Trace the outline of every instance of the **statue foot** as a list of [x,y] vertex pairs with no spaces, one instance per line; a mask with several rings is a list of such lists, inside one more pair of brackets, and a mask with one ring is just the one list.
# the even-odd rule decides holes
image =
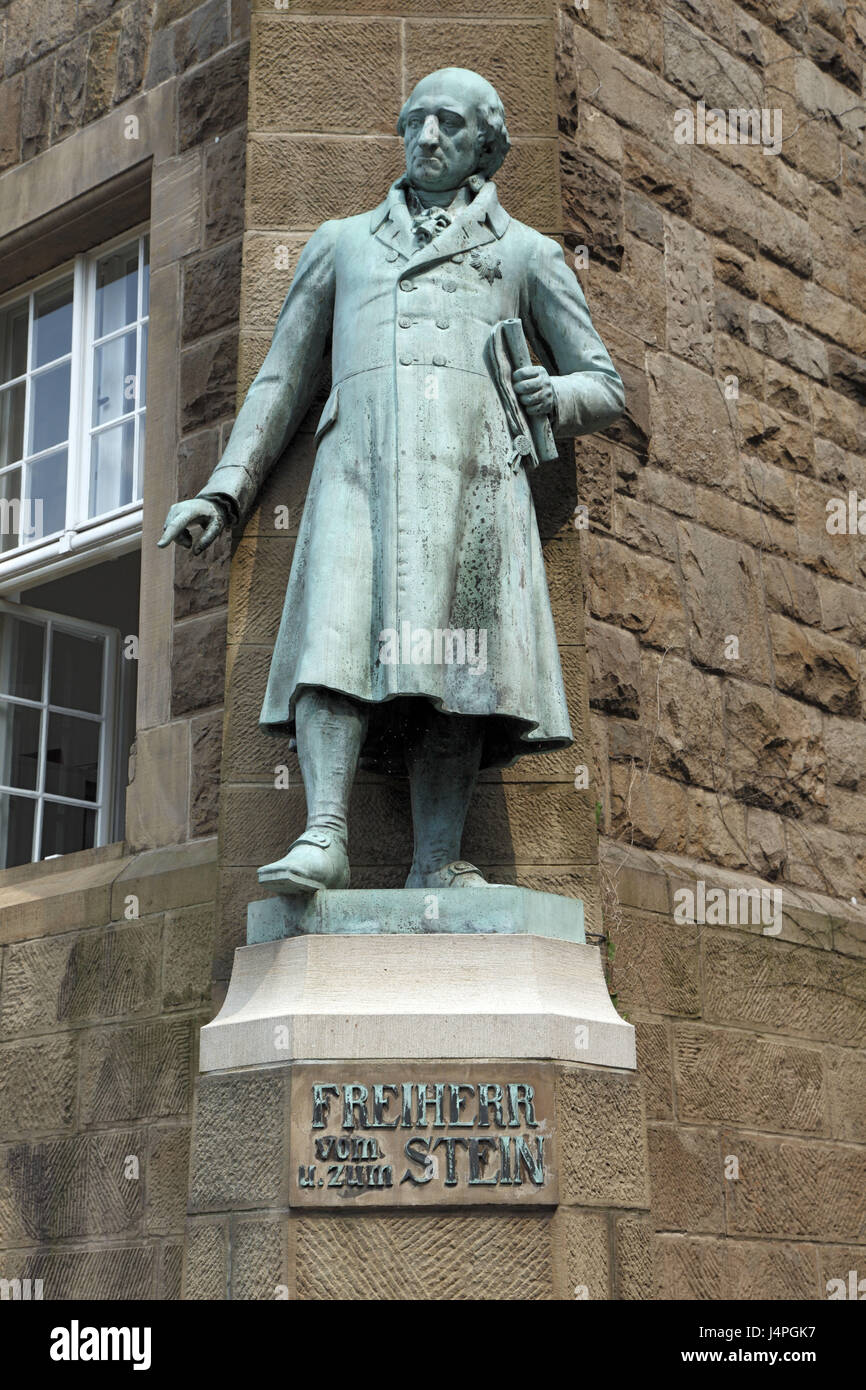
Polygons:
[[483,887],[490,886],[476,867],[465,861],[454,861],[428,874],[421,874],[413,867],[405,884],[405,888],[419,888]]
[[316,827],[310,827],[296,840],[282,859],[261,867],[258,871],[258,879],[261,884],[281,893],[310,893],[323,889],[345,889],[349,886],[350,874],[345,837],[335,830]]

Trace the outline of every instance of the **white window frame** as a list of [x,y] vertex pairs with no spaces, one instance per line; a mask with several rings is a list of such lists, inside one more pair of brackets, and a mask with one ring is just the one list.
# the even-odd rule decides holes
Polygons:
[[[33,313],[33,295],[72,275],[73,287],[69,433],[67,449],[66,523],[63,531],[46,540],[35,540],[5,551],[0,558],[0,594],[13,595],[33,583],[42,583],[83,566],[139,548],[142,526],[143,506],[141,497],[92,519],[88,517],[92,439],[118,420],[91,427],[94,346],[129,331],[132,324],[98,339],[95,334],[96,266],[101,258],[137,240],[139,255],[138,298],[135,324],[137,357],[140,362],[142,330],[149,322],[149,314],[142,315],[143,278],[142,273],[143,240],[150,230],[146,222],[20,286],[0,297],[0,311],[28,299],[28,367],[25,397],[25,420],[29,418]],[[143,494],[143,459],[139,445],[145,409],[138,390],[133,410],[119,419],[134,419],[135,465],[134,492]],[[22,496],[22,507],[29,505]]]
[[[0,783],[0,794],[21,797],[36,801],[30,862],[40,862],[45,801],[81,807],[96,812],[94,847],[110,843],[114,828],[114,790],[117,749],[116,711],[117,703],[120,636],[117,630],[103,625],[0,599],[0,612],[22,620],[33,620],[44,627],[42,685],[39,701],[2,693],[2,701],[40,711],[40,733],[36,789],[24,789]],[[100,723],[98,782],[98,799],[92,802],[44,791],[49,713],[62,713]],[[104,641],[103,656],[101,713],[97,715],[52,704],[50,698],[52,634],[57,630]],[[38,846],[39,858],[33,856]]]

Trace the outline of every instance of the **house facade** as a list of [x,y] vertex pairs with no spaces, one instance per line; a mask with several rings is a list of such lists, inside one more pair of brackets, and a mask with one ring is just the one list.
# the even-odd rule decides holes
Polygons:
[[[260,864],[281,855],[304,821],[296,754],[256,725],[314,451],[316,404],[243,528],[201,557],[155,548],[169,505],[199,490],[222,454],[237,406],[260,365],[303,244],[320,221],[375,207],[402,166],[395,116],[417,78],[451,62],[479,69],[502,93],[514,146],[496,182],[505,208],[564,245],[627,390],[627,416],[604,434],[569,445],[534,488],[576,745],[482,778],[464,849],[495,880],[581,897],[619,1009],[637,1026],[639,1084],[604,1122],[595,1162],[617,1166],[617,1143],[642,1149],[648,1186],[574,1208],[591,1298],[820,1298],[862,1260],[866,1212],[866,672],[863,651],[866,574],[866,24],[835,1],[742,4],[438,0],[216,0],[7,0],[0,20],[0,1278],[41,1278],[47,1297],[224,1298],[231,1249],[234,1297],[341,1298],[365,1261],[385,1266],[394,1296],[449,1297],[431,1213],[428,1265],[365,1219],[365,1247],[320,1213],[278,1222],[189,1198],[199,1030],[222,1002]],[[495,1212],[448,1219],[449,1249],[496,1248],[496,1275],[481,1295],[539,1296],[554,1243],[545,1211],[530,1212],[505,1235]],[[355,789],[351,829],[357,885],[401,886],[411,854],[405,788],[370,774]]]

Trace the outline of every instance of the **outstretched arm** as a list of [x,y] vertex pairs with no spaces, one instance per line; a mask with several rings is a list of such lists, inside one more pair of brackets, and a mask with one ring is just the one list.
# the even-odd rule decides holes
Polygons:
[[336,225],[327,221],[314,233],[304,248],[290,289],[277,320],[271,346],[236,418],[227,448],[199,496],[170,508],[160,546],[175,540],[187,546],[190,542],[189,525],[198,524],[205,528],[194,549],[204,550],[225,526],[247,515],[267,474],[295,435],[313,397],[332,322],[335,280],[334,253]]
[[[533,256],[527,279],[527,302],[522,312],[527,335],[540,359],[558,374],[548,377],[554,404],[553,429],[558,436],[576,436],[604,429],[623,413],[625,398],[622,381],[592,323],[584,295],[558,244],[544,237]],[[546,396],[544,380],[525,384],[528,392],[539,391]]]

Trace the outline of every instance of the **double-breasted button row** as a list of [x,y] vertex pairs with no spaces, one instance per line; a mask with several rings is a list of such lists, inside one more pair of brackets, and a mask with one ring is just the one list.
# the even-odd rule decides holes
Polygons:
[[[415,365],[423,365],[420,362],[416,362],[416,358],[411,353],[401,353],[399,356],[399,363],[404,366]],[[433,356],[432,361],[432,365],[439,367],[443,367],[447,366],[447,358],[438,354]]]
[[[409,328],[413,326],[413,320],[406,316],[400,316],[398,320],[399,327],[405,329]],[[443,318],[439,318],[435,320],[436,327],[442,330],[447,330],[450,326],[450,320]]]
[[[404,292],[411,292],[419,287],[413,280],[405,279],[399,280],[399,289]],[[441,283],[442,290],[447,293],[452,293],[456,291],[457,287],[457,281],[450,279],[444,279]],[[460,253],[461,260],[463,253]],[[457,259],[457,256],[452,259]]]

